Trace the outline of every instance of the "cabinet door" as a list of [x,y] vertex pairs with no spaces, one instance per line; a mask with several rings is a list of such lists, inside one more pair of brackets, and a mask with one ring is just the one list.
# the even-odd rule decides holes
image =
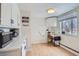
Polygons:
[[12,4],[12,15],[11,22],[12,20],[11,24],[13,28],[14,27],[17,28],[18,26],[18,17],[17,19],[18,15],[17,5],[16,4]]
[[21,20],[20,11],[18,7],[17,12],[17,19],[18,27],[22,26],[21,25]]
[[11,23],[10,19],[11,21],[11,4],[9,3],[2,3],[1,6],[1,25],[4,27],[10,27]]

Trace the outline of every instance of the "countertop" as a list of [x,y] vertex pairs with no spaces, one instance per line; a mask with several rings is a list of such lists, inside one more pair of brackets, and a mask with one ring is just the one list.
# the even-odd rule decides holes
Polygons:
[[8,51],[16,49],[20,49],[21,47],[21,43],[19,42],[20,38],[18,37],[14,38],[13,39],[7,46],[6,46],[0,49],[0,52],[4,51]]

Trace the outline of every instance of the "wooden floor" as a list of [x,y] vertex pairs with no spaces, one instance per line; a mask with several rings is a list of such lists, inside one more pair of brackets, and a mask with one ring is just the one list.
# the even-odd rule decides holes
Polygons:
[[53,45],[43,44],[33,44],[31,50],[27,52],[27,54],[25,55],[30,56],[76,56],[74,54],[60,47],[54,47]]

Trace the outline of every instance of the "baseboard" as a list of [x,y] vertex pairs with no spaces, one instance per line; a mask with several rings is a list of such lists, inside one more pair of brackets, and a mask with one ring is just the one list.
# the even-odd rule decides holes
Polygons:
[[61,47],[65,49],[78,56],[79,56],[79,52],[72,49],[62,44],[60,44]]

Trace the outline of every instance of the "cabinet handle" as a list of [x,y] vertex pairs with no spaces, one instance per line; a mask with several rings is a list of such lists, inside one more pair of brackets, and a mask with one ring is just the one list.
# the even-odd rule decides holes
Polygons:
[[13,18],[12,20],[11,18],[11,24],[15,23],[14,22]]

